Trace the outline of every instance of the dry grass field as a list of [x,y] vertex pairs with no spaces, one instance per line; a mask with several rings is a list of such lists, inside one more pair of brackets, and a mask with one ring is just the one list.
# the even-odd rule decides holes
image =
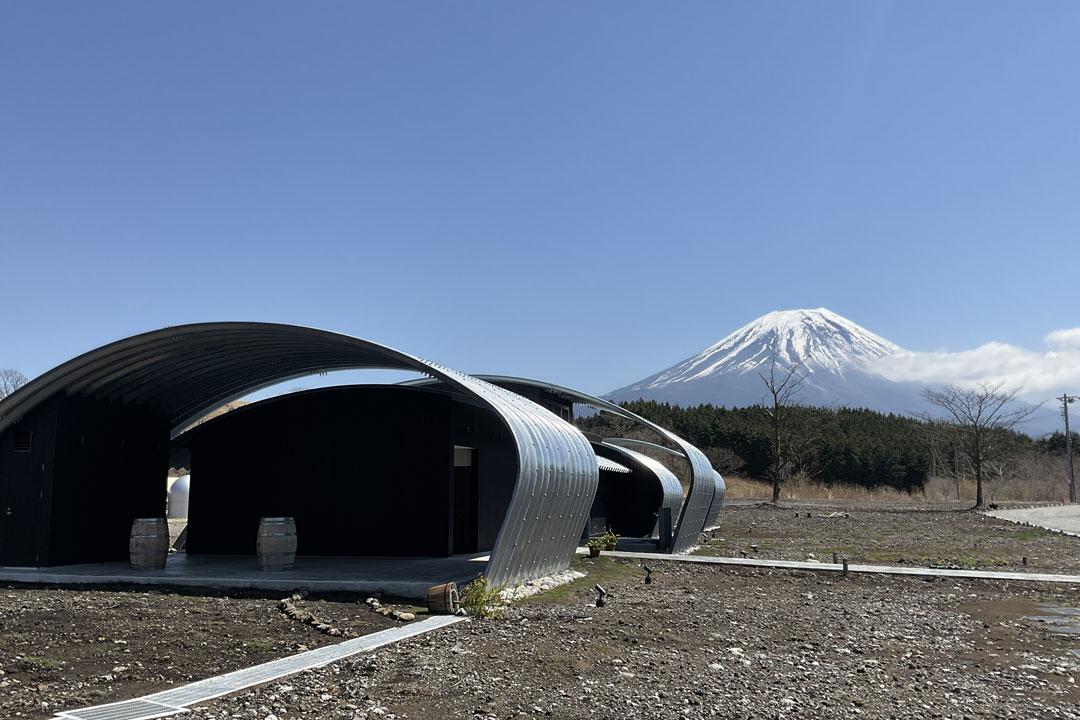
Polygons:
[[[781,498],[787,500],[841,500],[935,504],[951,502],[974,504],[976,482],[969,478],[931,477],[922,491],[910,494],[887,487],[868,489],[863,487],[842,485],[826,485],[798,477],[781,486]],[[1037,473],[1031,469],[1014,476],[988,478],[984,482],[984,494],[987,503],[1030,503],[1061,502],[1067,498],[1068,488],[1062,468],[1040,466]],[[725,476],[728,498],[771,499],[772,487],[770,483],[733,476]]]

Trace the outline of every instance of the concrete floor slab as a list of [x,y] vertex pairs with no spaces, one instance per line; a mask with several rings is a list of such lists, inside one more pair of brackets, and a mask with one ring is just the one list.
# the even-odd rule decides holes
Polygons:
[[991,517],[1040,527],[1071,535],[1080,535],[1080,504],[1070,504],[1031,508],[987,511],[985,514]]
[[431,586],[449,582],[464,585],[485,569],[488,556],[484,554],[458,555],[447,558],[357,557],[325,557],[299,556],[292,570],[263,571],[259,568],[255,556],[217,556],[174,553],[169,555],[165,568],[160,570],[133,570],[127,562],[92,563],[42,568],[20,568],[0,567],[0,582],[63,584],[124,584],[227,588],[273,589],[287,591],[302,587],[315,591],[343,591],[365,593],[380,591],[385,594],[411,598],[423,598]]

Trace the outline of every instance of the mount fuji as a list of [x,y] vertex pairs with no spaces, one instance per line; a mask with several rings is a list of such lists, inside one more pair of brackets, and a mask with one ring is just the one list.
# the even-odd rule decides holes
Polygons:
[[[865,408],[885,413],[908,414],[914,412],[941,413],[922,397],[923,384],[890,380],[872,369],[873,360],[905,352],[901,347],[824,308],[772,312],[755,320],[695,355],[667,369],[607,394],[605,398],[617,402],[645,399],[688,407],[708,403],[719,406],[740,407],[763,403],[767,392],[760,375],[768,377],[772,360],[776,357],[778,378],[793,364],[799,363],[799,373],[805,377],[796,395],[802,404],[819,406]],[[1022,428],[1029,433],[1050,432],[1054,427],[1043,428],[1044,413],[1041,409]]]

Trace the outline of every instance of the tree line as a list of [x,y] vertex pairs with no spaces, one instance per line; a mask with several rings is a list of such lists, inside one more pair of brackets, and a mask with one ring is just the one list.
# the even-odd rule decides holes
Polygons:
[[[947,476],[968,471],[969,459],[961,438],[942,433],[940,422],[864,409],[815,407],[794,405],[787,407],[781,450],[786,478],[801,476],[822,484],[893,488],[909,492],[921,491],[931,473]],[[653,401],[639,400],[620,404],[627,409],[675,432],[704,451],[718,471],[761,480],[773,480],[778,470],[772,408],[761,405],[731,409],[707,404],[689,408]],[[1053,452],[1064,447],[1064,435],[1056,434],[1036,441],[1020,432],[1003,431],[998,442],[1010,445],[1016,451]],[[619,421],[606,413],[578,419],[582,429],[602,436],[620,432]]]

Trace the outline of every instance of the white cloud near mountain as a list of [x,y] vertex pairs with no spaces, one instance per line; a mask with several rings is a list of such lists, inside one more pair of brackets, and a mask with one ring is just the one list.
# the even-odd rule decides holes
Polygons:
[[1046,336],[1045,341],[1052,349],[1059,350],[1080,350],[1080,328],[1072,328],[1053,331]]
[[1080,327],[1052,331],[1043,339],[1050,350],[1040,352],[992,341],[974,349],[956,352],[915,352],[905,351],[873,360],[867,369],[895,381],[911,381],[923,383],[949,383],[965,386],[971,386],[979,383],[1004,381],[1008,387],[1021,387],[1020,396],[1029,401],[1040,402],[1065,392],[1080,393]]

